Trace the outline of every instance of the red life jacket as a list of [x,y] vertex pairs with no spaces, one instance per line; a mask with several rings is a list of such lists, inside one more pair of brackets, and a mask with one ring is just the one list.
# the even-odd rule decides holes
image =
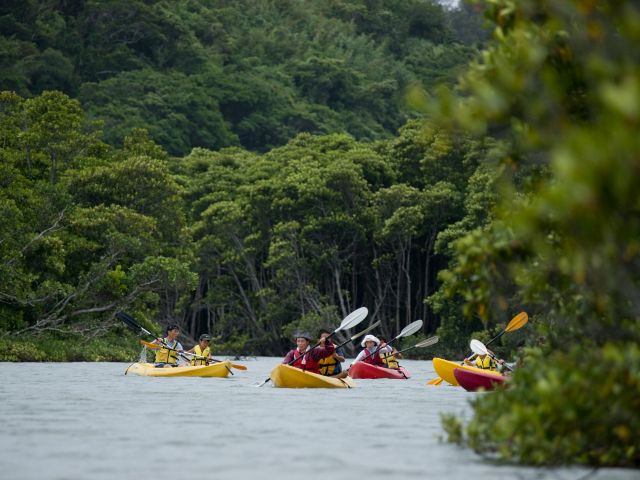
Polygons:
[[367,352],[365,355],[365,357],[362,361],[365,363],[374,365],[379,366],[385,366],[385,365],[380,355],[380,353],[378,350],[375,354],[371,355]]
[[319,363],[312,358],[310,350],[303,358],[302,352],[301,354],[297,348],[293,350],[293,355],[296,360],[290,365],[297,368],[302,370],[307,371],[314,373],[320,373]]

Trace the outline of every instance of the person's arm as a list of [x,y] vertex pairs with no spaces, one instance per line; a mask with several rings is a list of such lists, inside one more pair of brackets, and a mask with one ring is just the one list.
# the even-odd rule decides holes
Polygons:
[[391,346],[386,345],[384,346],[379,348],[379,351],[378,351],[380,354],[385,353],[391,353],[393,349]]
[[354,361],[354,363],[360,361],[365,357],[366,353],[366,349],[364,349],[357,355]]
[[339,362],[343,362],[345,361],[345,357],[344,356],[340,354],[336,351],[335,353],[334,351],[334,358]]
[[311,355],[314,360],[317,361],[332,355],[335,350],[335,345],[329,340],[324,342],[320,345],[312,350],[308,355]]
[[292,350],[287,353],[282,362],[284,364],[288,364],[293,361],[294,350]]

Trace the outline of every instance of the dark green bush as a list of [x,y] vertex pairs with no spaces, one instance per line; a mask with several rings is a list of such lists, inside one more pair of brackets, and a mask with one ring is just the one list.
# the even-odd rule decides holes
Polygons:
[[[478,397],[473,404],[475,416],[466,427],[466,442],[479,453],[498,453],[504,460],[539,465],[576,463],[600,466],[612,465],[636,467],[640,466],[640,395],[640,346],[636,345],[608,343],[604,347],[585,350],[576,347],[567,352],[559,351],[545,358],[538,354],[531,355],[526,359],[527,367],[516,372],[511,387]],[[450,441],[461,442],[460,434],[453,425],[449,430]]]
[[129,337],[122,337],[111,335],[104,337],[88,339],[84,337],[78,336],[60,338],[49,334],[17,339],[13,338],[6,338],[0,339],[0,361],[21,362],[34,362],[97,361],[114,361],[125,362],[137,359],[140,351],[138,345]]

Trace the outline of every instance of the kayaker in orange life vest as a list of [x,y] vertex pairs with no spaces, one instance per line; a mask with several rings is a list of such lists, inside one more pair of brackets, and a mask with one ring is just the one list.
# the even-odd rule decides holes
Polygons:
[[333,355],[336,346],[329,340],[322,338],[319,341],[320,345],[311,350],[310,343],[312,339],[310,334],[306,332],[297,332],[294,336],[296,340],[297,347],[286,354],[283,360],[282,364],[289,364],[294,367],[314,373],[320,374],[319,361],[324,358]]
[[[361,342],[361,346],[365,349],[359,353],[355,359],[354,362],[362,361],[366,363],[378,366],[385,366],[383,361],[381,355],[386,354],[390,354],[393,350],[391,346],[386,345],[386,343],[381,343],[379,339],[373,335],[367,334]],[[379,350],[376,352],[379,344],[380,346]]]

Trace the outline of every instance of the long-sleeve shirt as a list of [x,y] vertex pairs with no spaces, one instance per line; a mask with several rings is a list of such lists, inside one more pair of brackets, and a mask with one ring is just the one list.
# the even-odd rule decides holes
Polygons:
[[[354,363],[358,361],[362,361],[365,357],[370,355],[372,356],[373,352],[375,352],[378,347],[374,347],[370,349],[364,348],[357,356],[354,361]],[[393,349],[391,346],[387,345],[383,347],[378,350],[378,354],[391,353]]]

